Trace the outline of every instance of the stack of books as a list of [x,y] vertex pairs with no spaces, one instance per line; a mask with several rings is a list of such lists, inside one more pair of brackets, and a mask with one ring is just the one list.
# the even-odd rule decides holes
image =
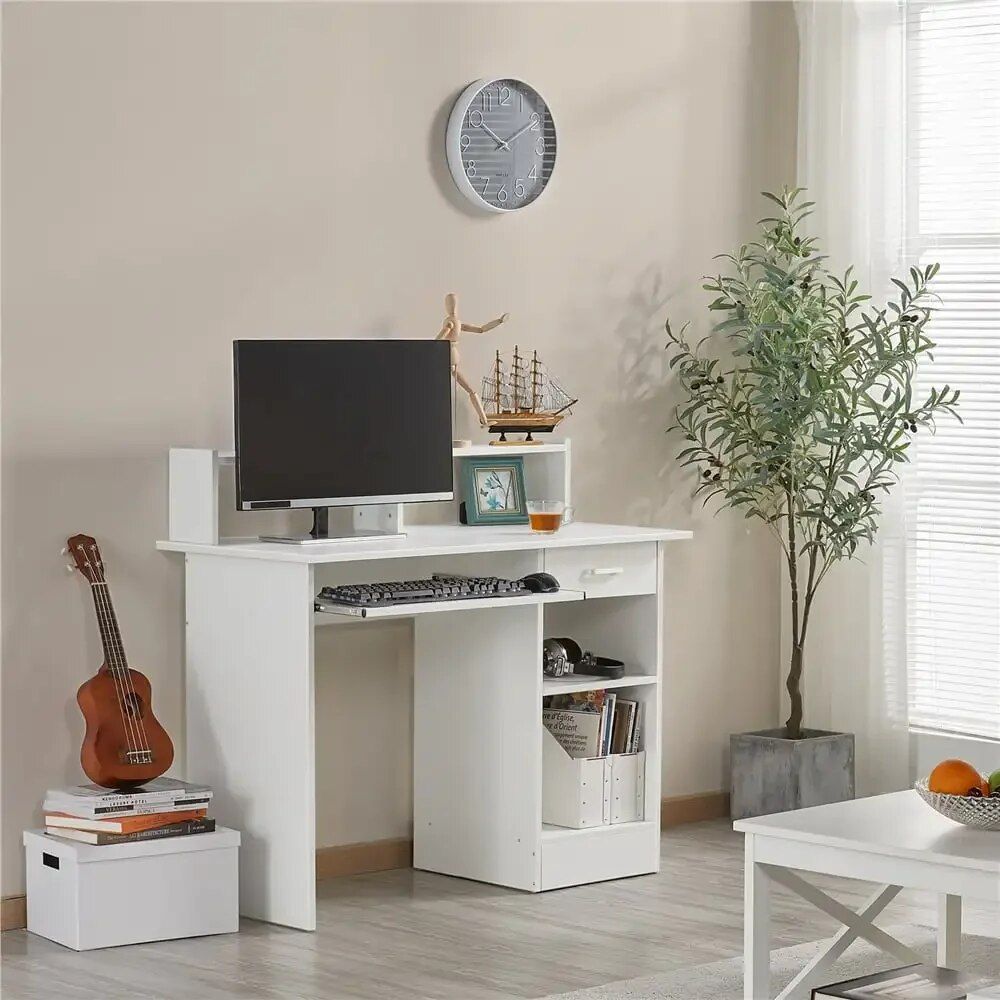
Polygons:
[[210,787],[167,778],[159,778],[126,793],[91,784],[48,790],[43,804],[46,834],[99,846],[193,835],[215,831],[215,820],[206,816],[213,792]]
[[643,703],[617,696],[613,691],[598,690],[548,696],[543,699],[543,723],[571,758],[585,758],[635,752],[639,751],[642,725]]

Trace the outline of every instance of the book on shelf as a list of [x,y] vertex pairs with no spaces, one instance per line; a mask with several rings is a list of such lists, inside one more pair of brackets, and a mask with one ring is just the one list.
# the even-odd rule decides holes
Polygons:
[[636,752],[639,748],[639,734],[642,721],[643,702],[620,698],[614,691],[597,690],[547,696],[543,701],[543,723],[571,757],[598,757],[613,754]]
[[602,733],[600,753],[601,757],[611,752],[611,747],[614,722],[614,713],[617,696],[614,692],[606,693],[605,701],[602,710]]
[[601,714],[608,693],[604,689],[578,692],[566,693],[547,696],[543,701],[544,706],[549,708],[591,712]]
[[50,789],[46,794],[43,806],[46,812],[59,812],[91,818],[119,815],[136,815],[203,808],[208,805],[212,797],[211,787],[167,778],[159,778],[129,792],[107,789],[92,784],[60,789]]
[[45,816],[46,827],[71,829],[116,834],[129,834],[205,818],[207,809],[201,808],[126,816],[106,817],[97,819],[72,815],[64,812],[52,812]]
[[574,758],[599,757],[604,723],[603,715],[587,710],[579,710],[543,708],[543,724],[564,749],[568,756]]
[[615,711],[614,727],[611,752],[615,754],[630,753],[633,736],[633,729],[635,722],[637,702],[624,699],[619,699],[616,704]]
[[638,702],[636,706],[636,710],[631,732],[628,752],[637,752],[642,749],[641,740],[645,718],[645,702]]
[[142,829],[126,833],[117,833],[60,827],[46,826],[46,834],[96,846],[107,846],[115,844],[141,842],[213,832],[216,827],[216,820],[201,817],[147,829]]
[[812,992],[813,1000],[895,1000],[966,1000],[971,1000],[977,995],[975,990],[996,985],[995,981],[967,975],[947,969],[924,965],[913,965],[854,979],[828,986],[815,988]]

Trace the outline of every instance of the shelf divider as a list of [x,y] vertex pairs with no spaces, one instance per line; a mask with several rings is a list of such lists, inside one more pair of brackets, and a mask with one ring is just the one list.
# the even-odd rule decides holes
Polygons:
[[544,678],[542,688],[543,696],[566,693],[639,686],[655,685],[659,683],[657,676],[653,674],[627,675],[618,679],[610,679],[583,675],[577,676],[571,675],[561,678]]

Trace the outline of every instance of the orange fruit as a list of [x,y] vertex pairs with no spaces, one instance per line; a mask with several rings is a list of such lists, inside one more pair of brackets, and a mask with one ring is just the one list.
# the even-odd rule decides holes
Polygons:
[[989,795],[989,786],[977,769],[963,760],[950,759],[937,764],[928,779],[928,786],[931,792],[964,796],[969,795],[972,789],[977,789],[985,796]]

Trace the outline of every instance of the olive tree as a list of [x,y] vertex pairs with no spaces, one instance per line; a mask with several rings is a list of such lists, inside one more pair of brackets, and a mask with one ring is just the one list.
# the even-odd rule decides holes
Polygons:
[[940,265],[910,268],[906,278],[893,278],[894,294],[883,306],[874,306],[849,268],[842,276],[830,271],[815,238],[800,232],[814,202],[802,201],[802,188],[763,194],[778,207],[776,213],[760,221],[758,239],[718,258],[727,261],[726,273],[706,279],[705,289],[715,296],[708,309],[720,316],[712,332],[730,339],[726,362],[707,355],[703,350],[712,333],[692,348],[683,329],[676,333],[667,321],[668,346],[684,397],[676,409],[672,428],[684,438],[679,461],[698,470],[697,493],[767,524],[782,547],[791,593],[791,656],[786,685],[792,706],[784,731],[788,739],[802,739],[803,704],[801,682],[809,621],[817,591],[833,565],[856,554],[876,536],[882,500],[895,483],[914,435],[944,413],[955,415],[959,392],[946,385],[915,401],[913,384],[918,364],[935,346],[925,331],[937,299],[928,288]]

